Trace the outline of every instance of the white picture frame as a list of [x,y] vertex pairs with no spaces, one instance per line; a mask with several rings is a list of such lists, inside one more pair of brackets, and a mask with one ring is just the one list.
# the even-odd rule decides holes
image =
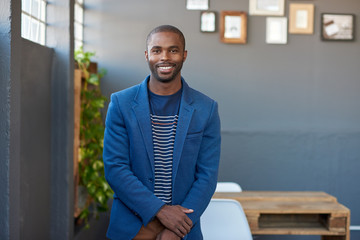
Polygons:
[[186,9],[189,10],[208,10],[209,8],[209,0],[187,0],[186,3]]
[[272,16],[284,16],[285,8],[285,0],[249,0],[249,14],[252,15]]
[[288,22],[286,17],[267,17],[266,20],[266,43],[269,44],[286,44],[287,42],[287,22]]

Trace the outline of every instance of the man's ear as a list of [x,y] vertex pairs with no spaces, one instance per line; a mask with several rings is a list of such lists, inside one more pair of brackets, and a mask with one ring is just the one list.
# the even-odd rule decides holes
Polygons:
[[184,50],[183,62],[185,62],[185,61],[187,57],[187,50]]
[[145,58],[148,63],[148,53],[146,49],[145,51]]

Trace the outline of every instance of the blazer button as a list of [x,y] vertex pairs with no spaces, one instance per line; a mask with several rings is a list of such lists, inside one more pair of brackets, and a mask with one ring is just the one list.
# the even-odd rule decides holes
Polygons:
[[148,180],[151,184],[153,181],[153,179],[152,178],[148,178]]

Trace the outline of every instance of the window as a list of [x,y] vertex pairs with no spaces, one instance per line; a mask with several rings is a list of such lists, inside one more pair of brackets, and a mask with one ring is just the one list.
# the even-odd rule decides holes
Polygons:
[[83,34],[84,30],[83,29],[84,9],[84,5],[83,0],[75,0],[74,15],[74,20],[75,18],[74,25],[74,30],[75,46],[75,50],[76,50],[83,46]]
[[46,19],[46,0],[22,0],[22,12],[21,35],[22,37],[40,44],[45,45]]

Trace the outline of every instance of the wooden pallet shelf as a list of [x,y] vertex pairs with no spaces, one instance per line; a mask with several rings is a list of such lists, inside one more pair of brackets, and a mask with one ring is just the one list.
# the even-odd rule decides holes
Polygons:
[[265,192],[247,191],[249,192],[231,193],[215,193],[214,198],[224,198],[237,200],[241,203],[247,218],[252,234],[261,235],[321,235],[323,240],[349,240],[350,210],[344,206],[337,202],[336,198],[324,192]]

